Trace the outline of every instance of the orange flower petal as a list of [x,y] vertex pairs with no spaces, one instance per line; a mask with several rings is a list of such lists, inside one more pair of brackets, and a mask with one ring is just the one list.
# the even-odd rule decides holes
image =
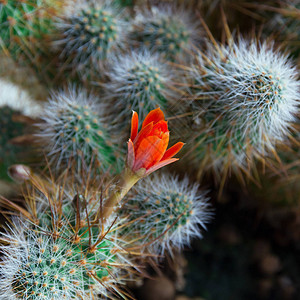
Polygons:
[[137,136],[138,130],[138,115],[134,110],[133,113],[131,121],[131,134],[130,138],[133,142],[136,136]]
[[178,142],[167,150],[161,160],[165,160],[170,158],[177,154],[181,149],[183,147],[184,143],[180,142]]
[[157,163],[161,160],[168,146],[169,140],[169,132],[163,134],[161,139],[160,140],[159,144],[157,145],[156,150],[153,154],[151,163],[147,163],[146,169],[150,168],[151,167]]
[[146,117],[142,125],[142,129],[143,128],[149,124],[149,123],[153,122],[155,124],[160,121],[163,120],[165,120],[164,115],[160,108],[158,108],[151,111],[150,112]]
[[160,155],[160,151],[159,151],[162,140],[156,136],[151,136],[142,140],[139,147],[135,149],[135,163],[132,170],[136,171],[140,169],[140,168],[144,168],[146,169],[152,164],[155,159],[156,162],[158,158],[163,156],[164,155]]
[[168,132],[168,126],[166,121],[162,120],[162,121],[157,122],[153,127],[152,131],[149,133],[149,137],[150,136],[154,135],[160,137],[162,133]]
[[151,123],[149,124],[140,131],[133,142],[134,142],[134,146],[136,150],[139,146],[142,140],[148,136],[149,136],[150,132],[151,132],[153,127],[153,123]]
[[153,166],[148,169],[145,174],[145,176],[146,176],[160,168],[161,168],[178,160],[180,159],[177,158],[173,158],[169,159],[163,160],[157,163]]
[[133,168],[135,160],[135,154],[134,147],[133,143],[131,139],[130,138],[128,142],[128,146],[127,163],[128,167],[131,169]]

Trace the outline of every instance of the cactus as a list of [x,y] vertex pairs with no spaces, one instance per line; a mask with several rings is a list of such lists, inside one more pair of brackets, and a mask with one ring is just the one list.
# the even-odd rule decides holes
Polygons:
[[118,111],[121,118],[124,116],[127,122],[130,118],[124,113],[132,110],[137,111],[141,119],[144,119],[147,114],[153,109],[160,107],[164,109],[167,107],[167,102],[179,97],[175,94],[175,88],[171,82],[175,78],[174,73],[168,66],[161,61],[158,55],[152,55],[147,51],[142,52],[134,52],[130,55],[126,55],[114,60],[112,64],[111,69],[108,73],[110,81],[104,85],[108,99],[110,104],[115,98],[114,113],[118,107]]
[[45,108],[42,118],[44,122],[39,125],[39,133],[37,134],[40,139],[41,145],[46,148],[47,155],[50,157],[50,163],[54,164],[57,169],[61,163],[68,165],[74,160],[75,165],[79,168],[89,165],[93,161],[99,163],[102,170],[106,172],[109,168],[115,170],[117,158],[116,148],[111,142],[107,129],[107,125],[104,118],[100,116],[100,112],[104,109],[102,105],[97,105],[93,96],[82,90],[71,89],[67,92],[61,92],[54,94]]
[[44,45],[40,42],[43,38],[45,43],[46,36],[51,32],[53,25],[53,17],[57,12],[61,4],[55,0],[24,0],[20,1],[12,0],[7,0],[5,1],[1,1],[0,6],[0,46],[4,51],[9,53],[16,60],[20,61],[20,58],[26,58],[29,63],[31,64],[35,62],[35,67],[38,67],[38,59],[45,49]]
[[200,55],[191,75],[194,85],[194,100],[192,106],[195,113],[195,118],[199,132],[191,137],[191,141],[195,146],[194,156],[197,161],[202,160],[204,166],[213,167],[216,173],[227,171],[233,166],[237,169],[252,165],[254,157],[261,159],[275,150],[275,145],[287,138],[296,114],[299,96],[299,83],[297,79],[297,71],[286,57],[264,43],[258,46],[256,41],[248,41],[240,39],[238,43],[232,43],[228,46],[217,45],[217,47],[211,46],[204,61]]
[[202,237],[199,226],[205,229],[205,225],[211,217],[208,207],[206,192],[198,192],[199,184],[190,184],[186,176],[181,182],[177,176],[173,176],[168,174],[160,175],[156,175],[147,178],[135,186],[132,192],[128,195],[127,200],[120,212],[121,216],[127,217],[127,220],[130,225],[127,229],[129,235],[135,237],[142,248],[147,244],[150,253],[163,254],[166,250],[172,253],[172,248],[183,248],[183,246],[190,245],[192,237]]
[[99,1],[91,0],[87,1],[79,0],[75,3],[65,9],[65,13],[58,21],[56,25],[58,32],[58,36],[54,45],[60,49],[61,57],[65,60],[65,64],[70,66],[73,70],[85,71],[96,64],[103,61],[110,56],[124,47],[124,38],[126,35],[127,26],[125,22],[122,18],[118,7],[114,4],[109,4],[109,1]]
[[3,262],[0,266],[0,299],[26,299],[30,300],[41,299],[87,299],[104,298],[109,295],[121,295],[121,289],[115,284],[121,284],[125,276],[120,276],[121,270],[129,269],[132,265],[126,255],[126,243],[118,237],[118,221],[109,219],[104,223],[99,214],[100,200],[99,202],[100,193],[91,191],[89,186],[84,193],[80,193],[82,186],[71,186],[67,189],[52,182],[48,182],[34,177],[32,182],[35,186],[25,198],[28,207],[27,218],[17,218],[15,221],[1,237],[8,245],[0,247],[1,251],[4,255]]
[[200,35],[199,23],[195,20],[191,14],[182,10],[177,10],[173,7],[169,6],[164,6],[160,7],[152,7],[150,11],[140,12],[133,23],[133,28],[131,32],[131,36],[132,40],[138,42],[140,46],[145,47],[152,51],[156,51],[162,54],[168,60],[186,59],[190,56],[190,52],[196,44]]

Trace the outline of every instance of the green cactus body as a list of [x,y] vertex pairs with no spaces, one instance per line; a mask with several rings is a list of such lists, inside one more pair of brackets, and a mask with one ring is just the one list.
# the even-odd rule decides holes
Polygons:
[[123,7],[133,7],[134,5],[134,0],[114,0],[114,3]]
[[192,17],[182,11],[176,12],[175,9],[167,8],[160,8],[152,7],[151,12],[147,12],[143,15],[142,13],[134,24],[132,32],[132,38],[140,43],[141,47],[145,47],[152,51],[156,51],[162,54],[167,59],[172,61],[189,56],[188,53],[193,47],[195,41],[194,36],[198,30],[198,25],[196,21],[192,23],[191,21]]
[[[79,20],[73,18],[72,22],[78,30],[78,36],[76,35],[73,36],[74,39],[80,39],[83,45],[91,41],[91,43],[95,45],[94,51],[103,59],[106,55],[107,51],[111,48],[113,43],[117,37],[116,24],[113,16],[106,11],[101,9],[97,10],[94,7],[89,10],[82,10],[82,14]],[[96,54],[92,52],[92,51],[86,55],[90,55],[91,53]]]
[[57,128],[57,136],[61,137],[60,144],[66,145],[70,144],[62,151],[67,151],[66,158],[72,153],[76,153],[80,155],[82,151],[85,161],[91,161],[93,155],[97,155],[101,156],[101,161],[106,165],[103,167],[108,167],[108,165],[113,163],[115,160],[111,146],[107,144],[108,137],[106,130],[97,118],[97,113],[92,111],[88,106],[80,106],[74,105],[67,111],[62,111],[59,113],[59,117],[64,124],[63,128]]
[[[150,241],[160,237],[173,226],[171,230],[172,232],[177,230],[179,226],[184,226],[188,221],[192,213],[187,197],[177,193],[173,193],[172,191],[167,191],[159,195],[153,193],[149,193],[148,198],[141,200],[136,198],[131,200],[128,204],[128,208],[131,208],[127,211],[128,215],[130,210],[132,219],[137,221],[139,229],[136,229],[138,234],[147,236]],[[144,233],[144,228],[148,229]]]
[[[189,38],[188,32],[185,29],[183,22],[178,22],[178,20],[174,20],[166,18],[161,20],[157,22],[154,21],[145,25],[144,31],[144,35],[141,35],[141,39],[144,45],[150,48],[158,51],[171,58],[176,57],[177,54],[182,52],[188,42]],[[151,31],[153,32],[151,35]]]
[[61,162],[68,165],[71,160],[79,168],[88,166],[92,161],[99,165],[101,170],[117,170],[118,154],[114,145],[111,140],[104,122],[98,113],[98,107],[92,103],[86,94],[82,93],[77,94],[74,92],[67,96],[63,93],[56,96],[50,101],[49,105],[46,109],[43,118],[45,122],[40,125],[40,131],[39,136],[43,145],[47,146],[49,158],[58,168]]
[[19,114],[19,113],[7,106],[2,106],[4,107],[0,107],[0,164],[0,178],[3,179],[8,180],[9,178],[7,174],[7,168],[11,165],[20,162],[20,154],[24,154],[24,147],[17,146],[10,143],[10,140],[19,136],[23,135],[25,132],[25,128],[24,124],[17,121],[14,121],[13,116]]
[[61,48],[61,56],[67,60],[74,69],[86,72],[90,72],[91,66],[103,61],[116,50],[120,49],[124,46],[122,40],[125,33],[126,29],[120,16],[114,5],[103,4],[92,1],[84,2],[79,0],[79,4],[75,7],[71,7],[61,19],[57,22],[57,26],[59,37],[55,43]]
[[18,1],[12,1],[8,0],[7,2],[0,4],[0,18],[2,26],[1,31],[1,37],[4,41],[8,41],[15,35],[21,38],[31,36],[35,33],[29,29],[34,27],[33,20],[29,17],[35,9],[34,2],[22,2],[18,3]]

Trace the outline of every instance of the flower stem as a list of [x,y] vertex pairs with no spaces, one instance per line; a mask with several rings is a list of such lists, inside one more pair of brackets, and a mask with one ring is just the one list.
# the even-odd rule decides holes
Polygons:
[[121,201],[128,192],[137,181],[143,177],[138,175],[140,174],[135,173],[130,170],[126,168],[122,174],[120,175],[120,179],[118,183],[118,185],[109,198],[105,201],[103,209],[103,218],[106,219],[110,216],[116,207]]

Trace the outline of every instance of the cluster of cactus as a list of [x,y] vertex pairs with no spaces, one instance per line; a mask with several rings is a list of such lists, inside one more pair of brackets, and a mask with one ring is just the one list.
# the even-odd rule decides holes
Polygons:
[[[28,205],[27,209],[32,223],[27,220],[17,219],[9,231],[1,237],[11,244],[1,247],[5,254],[4,265],[0,266],[1,274],[1,288],[0,297],[15,297],[19,299],[72,299],[87,298],[92,299],[98,295],[107,296],[114,293],[119,293],[116,283],[121,284],[122,280],[118,276],[122,268],[127,269],[131,267],[130,259],[126,257],[126,242],[119,238],[118,223],[108,219],[105,223],[101,222],[99,211],[100,203],[99,198],[100,193],[89,191],[90,195],[75,194],[80,187],[73,186],[66,189],[51,182],[45,182],[39,178],[34,178],[35,190],[25,197]],[[35,199],[28,200],[35,194]]]
[[[7,216],[10,222],[6,231],[0,235],[0,252],[4,255],[0,265],[0,299],[110,299],[130,297],[121,286],[128,280],[135,280],[140,271],[147,268],[149,261],[159,263],[164,255],[170,255],[190,245],[193,238],[200,238],[211,217],[208,192],[201,190],[198,175],[212,170],[222,190],[227,175],[234,171],[237,175],[246,174],[251,179],[260,172],[256,165],[257,160],[264,162],[272,155],[276,161],[272,166],[279,173],[296,166],[288,160],[285,166],[276,152],[279,144],[299,140],[299,135],[294,128],[299,107],[299,83],[297,70],[287,56],[279,52],[273,44],[252,39],[233,38],[226,23],[224,27],[228,40],[226,45],[215,41],[202,19],[209,40],[204,38],[204,31],[192,13],[191,6],[184,11],[184,5],[145,5],[132,10],[120,8],[133,5],[132,1],[84,0],[57,1],[53,0],[0,1],[0,42],[5,54],[10,53],[13,58],[22,51],[33,58],[42,71],[45,60],[55,71],[40,92],[26,69],[18,82],[28,82],[26,91],[6,80],[16,76],[5,69],[11,58],[4,59],[1,55],[0,83],[0,177],[5,179],[9,165],[25,162],[25,146],[14,146],[11,141],[34,141],[29,155],[35,156],[35,163],[29,167],[21,165],[13,166],[10,176],[18,182],[23,181],[25,188],[20,205],[0,196],[0,205],[9,210]],[[170,134],[168,120],[181,121],[171,128],[187,143],[184,166],[192,166],[190,174],[174,175],[167,173],[149,175],[154,171],[178,160],[175,156],[184,145],[180,141],[168,149]],[[53,86],[58,77],[62,88],[52,92],[52,96],[48,98],[46,90]],[[26,122],[34,123],[34,132],[25,136]],[[42,106],[31,99],[40,93],[45,101]],[[78,74],[65,80],[62,75],[69,71]],[[123,137],[126,130],[127,156],[125,160]],[[39,60],[43,54],[39,44],[47,49],[47,58]],[[66,7],[57,18],[58,8]],[[128,127],[132,112],[130,139]],[[41,178],[41,166],[46,179]],[[46,163],[41,157],[45,154]]]
[[[180,248],[189,244],[192,237],[201,236],[196,225],[203,225],[208,221],[207,200],[202,194],[198,194],[198,185],[191,186],[186,178],[182,183],[176,178],[166,176],[161,187],[157,186],[158,177],[147,185],[154,185],[159,188],[151,197],[163,192],[160,210],[165,206],[167,220],[172,219],[173,227],[171,235],[161,241],[161,247],[156,244],[157,236],[149,235],[148,230],[157,221],[150,219],[142,229],[140,225],[140,216],[133,215],[130,220],[128,213],[118,209],[118,204],[136,182],[158,168],[177,160],[174,156],[184,144],[178,143],[166,151],[164,144],[169,135],[163,113],[159,108],[151,111],[143,121],[144,134],[138,134],[138,124],[137,115],[133,115],[130,141],[135,149],[132,158],[129,151],[126,166],[115,183],[111,183],[105,176],[99,177],[99,164],[104,174],[107,174],[105,167],[113,167],[115,157],[106,143],[110,135],[103,136],[105,128],[101,123],[93,97],[85,92],[70,88],[67,93],[61,92],[54,95],[45,106],[42,116],[43,122],[37,125],[43,146],[49,149],[49,156],[54,158],[55,164],[49,163],[51,179],[42,179],[24,166],[14,167],[12,178],[26,180],[25,209],[4,198],[0,198],[0,203],[6,207],[15,209],[15,213],[19,214],[0,238],[7,243],[0,248],[4,256],[0,268],[0,298],[35,299],[53,299],[104,298],[123,297],[123,292],[119,286],[129,279],[135,279],[130,273],[139,267],[135,265],[135,257],[142,261],[146,254],[157,249],[171,253],[173,248]],[[153,149],[141,149],[145,143],[154,138],[159,141]],[[139,228],[147,235],[147,240],[137,241],[135,228]],[[131,203],[140,202],[140,192],[129,195]],[[169,210],[168,200],[170,196],[176,204],[177,198],[183,203],[177,203],[173,210]],[[57,183],[53,179],[53,170],[62,172]],[[158,236],[163,236],[170,223],[163,229],[157,228]],[[62,161],[67,159],[66,170],[61,171]],[[73,157],[75,161],[75,168],[70,168]],[[98,163],[94,164],[93,155],[95,155]],[[79,179],[78,185],[72,182]],[[77,151],[82,151],[81,157]],[[149,162],[149,156],[153,162]]]
[[[209,218],[208,206],[206,197],[198,191],[198,185],[190,185],[186,177],[181,183],[178,178],[167,175],[161,178],[157,177],[148,180],[146,190],[142,184],[129,196],[130,200],[122,210],[117,210],[108,217],[102,213],[106,208],[110,190],[114,198],[119,192],[104,178],[99,180],[90,173],[84,175],[74,183],[75,174],[68,176],[64,175],[57,182],[34,175],[24,169],[24,177],[27,181],[27,193],[24,194],[26,209],[14,204],[14,208],[21,216],[15,218],[5,233],[1,235],[1,240],[7,242],[0,249],[4,256],[0,268],[0,298],[34,299],[71,299],[105,297],[111,298],[123,295],[120,285],[133,277],[130,273],[138,269],[134,257],[142,259],[147,251],[172,252],[173,247],[179,248],[189,244],[192,237],[201,236],[197,227],[198,224],[204,227]],[[165,221],[155,234],[150,230],[158,220],[152,218],[141,224],[140,217],[150,209],[155,213],[157,209]],[[152,203],[135,214],[129,214],[127,210],[131,210],[131,205],[141,205],[141,194],[151,198]],[[147,239],[140,241],[136,236],[140,233],[147,235]],[[0,203],[9,207],[12,202],[3,198]],[[157,235],[163,239],[157,244]],[[157,198],[161,199],[161,203],[153,202]],[[171,231],[163,238],[166,229]],[[149,192],[155,185],[156,191]],[[171,207],[169,197],[175,206]],[[132,249],[141,249],[131,253]],[[133,181],[138,176],[133,174]],[[108,182],[108,188],[104,187]],[[100,182],[102,186],[99,190]]]

